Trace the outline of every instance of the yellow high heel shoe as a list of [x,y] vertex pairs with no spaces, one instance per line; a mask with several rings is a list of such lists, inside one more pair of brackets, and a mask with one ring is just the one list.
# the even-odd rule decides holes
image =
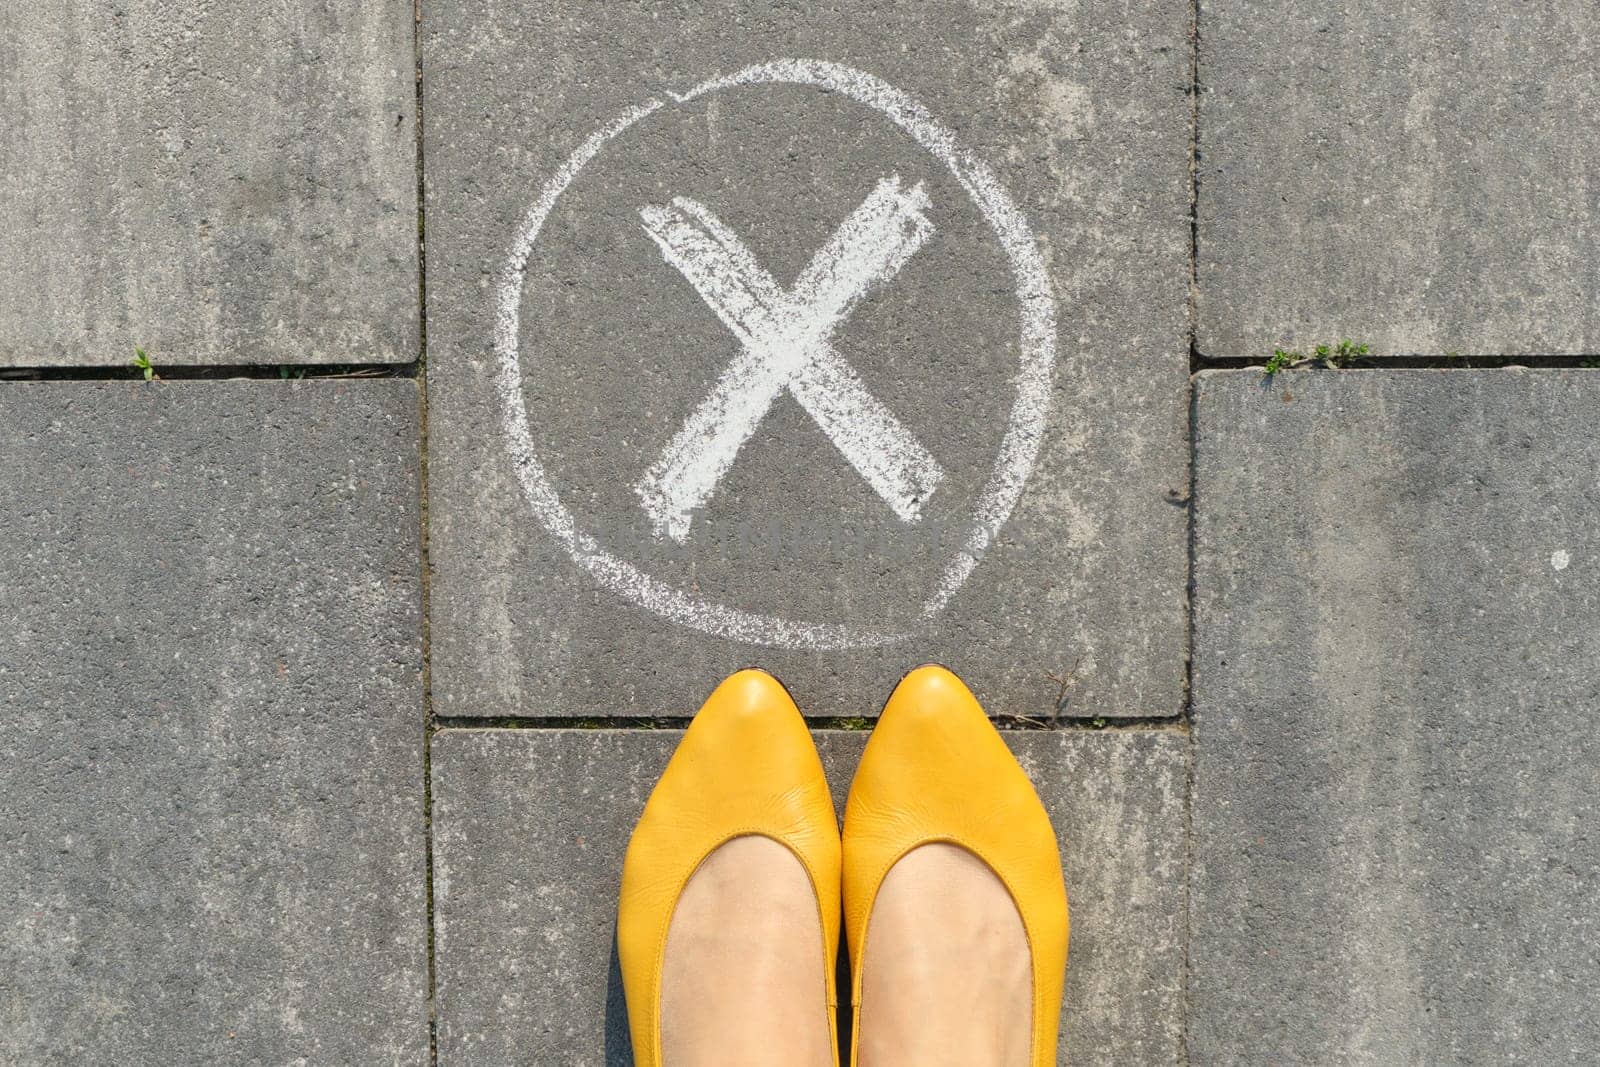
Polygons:
[[866,747],[849,794],[843,830],[843,898],[852,976],[856,1050],[849,1063],[857,1065],[862,1033],[863,975],[873,961],[864,959],[873,907],[890,869],[920,845],[954,844],[982,862],[1007,890],[1021,920],[1030,956],[1032,997],[1028,1063],[1033,1067],[1054,1067],[1069,930],[1067,903],[1056,839],[1046,812],[1027,778],[967,687],[950,670],[925,665],[906,676],[890,697]]
[[[695,872],[712,853],[736,838],[755,836],[769,839],[787,848],[803,867],[816,898],[822,938],[815,948],[821,963],[829,1043],[833,1063],[837,1065],[835,965],[839,939],[841,857],[837,818],[821,763],[801,715],[783,685],[762,671],[744,670],[729,677],[713,693],[692,721],[645,807],[630,842],[624,861],[618,919],[618,949],[636,1065],[661,1067],[663,974],[669,931],[678,903]],[[784,1048],[784,1034],[770,1035],[776,1049]]]

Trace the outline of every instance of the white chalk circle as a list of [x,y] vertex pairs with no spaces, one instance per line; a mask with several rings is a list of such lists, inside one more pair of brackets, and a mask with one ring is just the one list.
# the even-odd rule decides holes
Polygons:
[[[868,73],[821,61],[787,59],[753,66],[704,82],[682,94],[666,94],[679,104],[722,89],[759,84],[794,84],[836,92],[884,114],[949,170],[994,231],[1014,273],[1021,314],[1020,367],[1015,379],[1017,393],[993,472],[980,494],[963,544],[945,566],[920,612],[924,623],[941,613],[975,568],[1014,507],[1037,460],[1049,408],[1051,376],[1056,354],[1053,298],[1042,256],[1023,216],[988,167],[960,147],[951,133],[910,96]],[[617,558],[581,529],[558,495],[536,454],[525,408],[519,350],[520,312],[526,267],[536,241],[558,198],[607,142],[666,105],[659,98],[630,109],[586,139],[549,180],[519,227],[498,279],[494,347],[497,358],[496,382],[507,445],[524,497],[539,522],[592,577],[609,590],[665,618],[705,633],[766,646],[817,651],[884,645],[911,637],[910,631],[888,631],[754,613],[712,603]]]

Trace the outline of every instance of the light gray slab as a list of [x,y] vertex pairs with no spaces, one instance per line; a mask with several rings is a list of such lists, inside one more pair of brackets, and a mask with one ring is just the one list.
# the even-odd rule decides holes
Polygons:
[[1391,371],[1203,374],[1198,387],[1194,840],[1190,1051],[1194,1063],[1589,1063],[1600,1047],[1593,997],[1600,970],[1594,947],[1600,932],[1600,741],[1600,373],[1589,371]]
[[[438,1019],[440,1064],[558,1063],[582,1067],[631,1063],[624,998],[614,957],[614,920],[622,857],[635,820],[682,732],[638,730],[443,730],[432,749]],[[1175,731],[1009,732],[1006,738],[1039,789],[1060,838],[1072,916],[1072,941],[1061,1029],[1061,1063],[1175,1064],[1181,1057],[1185,738]],[[815,735],[841,811],[866,733],[827,731]]]
[[0,9],[0,113],[6,116],[0,147],[0,261],[6,262],[5,299],[0,302],[0,366],[126,365],[139,344],[160,364],[406,362],[418,353],[415,77],[412,0],[225,2],[177,5],[158,0],[44,0]]
[[[1189,7],[1180,0],[1065,5],[917,4],[505,5],[449,0],[425,21],[429,254],[430,510],[435,701],[443,715],[692,715],[677,678],[713,678],[755,661],[780,673],[812,715],[871,715],[903,671],[930,658],[949,662],[989,695],[995,712],[1048,714],[1075,663],[1068,712],[1091,716],[1176,715],[1183,700],[1188,259]],[[923,182],[933,235],[891,279],[875,287],[832,334],[839,357],[944,471],[913,525],[903,522],[790,394],[780,395],[691,521],[684,544],[657,533],[635,489],[741,349],[738,340],[646,234],[640,209],[691,197],[725,222],[779,286],[787,286],[883,178],[899,176],[904,190]],[[704,80],[789,56],[826,58],[902,90],[971,154],[957,169],[977,188],[981,162],[1027,222],[1044,266],[1059,341],[1036,467],[997,538],[943,613],[923,614],[992,483],[1018,398],[1023,353],[1018,281],[996,234],[952,172],[887,116],[846,91],[790,82],[730,87],[676,100]],[[516,313],[514,385],[497,392],[496,326],[509,252],[545,188],[587,144],[596,150],[551,205],[506,306]],[[736,625],[706,606],[850,630],[841,647],[817,648],[816,632]],[[602,144],[588,139],[648,100],[660,106]],[[527,425],[520,438],[506,430],[507,396],[521,400]],[[888,648],[849,644],[864,631],[911,636]]]
[[1246,0],[1201,0],[1198,246],[1199,348],[1206,356],[1269,356],[1275,344],[1302,349],[1348,337],[1370,343],[1377,354],[1578,354],[1600,352],[1600,190],[1594,182],[1600,151],[1592,132],[1600,118],[1600,88],[1591,74],[1600,40],[1600,6],[1582,2],[1535,4],[1495,0],[1470,5],[1359,0],[1313,5]]
[[354,382],[24,383],[0,384],[0,914],[0,1062],[22,1064],[277,1063],[422,1064],[428,1053],[420,684],[416,386],[407,380]]

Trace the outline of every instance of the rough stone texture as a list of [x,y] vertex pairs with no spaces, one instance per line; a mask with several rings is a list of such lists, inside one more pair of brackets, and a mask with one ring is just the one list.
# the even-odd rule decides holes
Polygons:
[[1345,337],[1371,342],[1378,354],[1592,353],[1600,350],[1600,182],[1600,142],[1590,135],[1600,117],[1600,86],[1592,75],[1600,38],[1600,4],[1554,3],[1355,0],[1313,5],[1251,0],[1200,0],[1199,347],[1206,356],[1267,356],[1279,342],[1300,348]]
[[[1078,666],[1067,710],[1086,715],[1176,715],[1183,701],[1188,260],[1189,6],[1182,0],[1070,5],[916,4],[505,5],[448,0],[424,22],[429,248],[430,499],[434,696],[443,715],[692,714],[678,679],[716,677],[754,660],[782,674],[811,715],[871,715],[904,669],[936,657],[968,675],[1000,712],[1049,714],[1059,688],[1048,676]],[[1035,230],[1055,288],[1060,354],[1039,464],[1000,538],[943,615],[898,647],[827,652],[788,651],[703,635],[649,613],[598,584],[540,525],[516,486],[494,384],[495,284],[521,221],[571,152],[620,113],[652,97],[668,103],[603,149],[559,199],[529,262],[518,339],[533,446],[578,526],[622,559],[707,600],[751,611],[897,630],[920,625],[920,607],[994,466],[1019,360],[1016,288],[993,235],[952,177],[885,118],[839,94],[788,85],[724,90],[679,106],[665,94],[779,56],[819,57],[865,70],[912,95],[994,169]],[[737,351],[736,341],[642,231],[639,208],[690,195],[722,217],[784,286],[882,177],[926,182],[936,236],[847,319],[833,341],[864,382],[947,470],[916,527],[900,522],[791,398],[781,396],[695,521],[686,545],[656,538],[632,489]]]
[[298,0],[180,4],[165,0],[45,0],[0,7],[0,115],[0,260],[6,264],[5,299],[0,302],[0,365],[126,365],[141,344],[157,364],[412,361],[418,349],[413,0],[360,0],[335,4]]
[[1198,386],[1194,841],[1190,1049],[1193,1063],[1589,1063],[1600,1046],[1593,991],[1600,982],[1600,840],[1594,828],[1600,816],[1600,524],[1600,372],[1375,371],[1290,373],[1264,383],[1259,373],[1204,374]]
[[427,1051],[419,624],[416,387],[409,381],[6,384],[0,394],[0,854],[0,1062],[11,1064],[290,1063],[423,1063]]
[[[445,730],[433,742],[435,896],[440,1065],[542,1063],[597,1067],[631,1063],[621,979],[614,960],[614,919],[622,856],[634,823],[680,732],[640,730]],[[1175,731],[1011,732],[1007,740],[1037,784],[1061,839],[1073,923],[1060,1063],[1165,1064],[1181,1060],[1185,738]],[[841,809],[866,734],[822,731],[817,737]]]

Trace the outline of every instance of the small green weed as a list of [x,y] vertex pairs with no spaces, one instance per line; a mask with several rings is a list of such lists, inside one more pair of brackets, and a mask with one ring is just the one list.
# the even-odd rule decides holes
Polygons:
[[1268,377],[1303,362],[1317,363],[1331,369],[1337,369],[1355,360],[1370,355],[1370,346],[1365,343],[1357,343],[1346,339],[1333,344],[1317,344],[1309,357],[1297,350],[1274,349],[1272,356],[1265,363],[1264,372]]
[[1271,376],[1285,369],[1304,358],[1300,353],[1288,351],[1281,348],[1275,348],[1271,357],[1267,360],[1264,369],[1266,375]]
[[145,349],[135,345],[135,357],[130,364],[143,372],[143,376],[146,381],[156,380],[158,376]]

